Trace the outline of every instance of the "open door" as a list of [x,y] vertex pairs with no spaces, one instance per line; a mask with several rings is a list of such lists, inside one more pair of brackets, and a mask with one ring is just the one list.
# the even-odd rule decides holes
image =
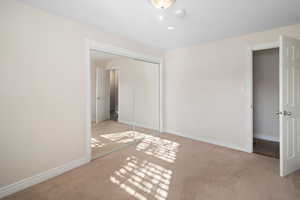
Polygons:
[[300,40],[284,36],[280,36],[280,112],[280,175],[285,176],[295,171],[300,169]]
[[101,121],[102,121],[101,116],[101,88],[102,76],[101,71],[98,66],[96,69],[96,98],[95,102],[96,100],[96,124],[100,123],[98,122]]

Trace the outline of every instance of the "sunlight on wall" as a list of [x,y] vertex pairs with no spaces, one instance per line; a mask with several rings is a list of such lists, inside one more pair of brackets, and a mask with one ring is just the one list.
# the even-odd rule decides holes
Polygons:
[[147,196],[158,200],[166,200],[168,195],[169,186],[171,179],[172,175],[172,171],[153,163],[146,160],[141,160],[134,156],[129,156],[126,160],[125,164],[110,177],[111,182],[117,185],[129,194],[134,197],[138,200],[147,200]]
[[178,151],[179,144],[175,142],[157,137],[147,135],[143,141],[139,144],[137,145],[136,150],[138,151],[142,151],[149,155],[154,156],[163,160],[169,162],[173,163],[174,162],[176,158],[176,154]]

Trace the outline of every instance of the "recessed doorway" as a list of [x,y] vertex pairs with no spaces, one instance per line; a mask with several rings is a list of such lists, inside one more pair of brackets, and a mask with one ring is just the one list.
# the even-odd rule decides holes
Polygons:
[[110,69],[108,74],[109,76],[109,86],[110,110],[110,120],[117,121],[118,121],[119,111],[118,99],[119,93],[119,79],[118,70],[116,69]]
[[268,49],[253,51],[253,138],[253,152],[259,154],[270,157],[279,158],[279,113],[279,48],[271,48],[273,49]]

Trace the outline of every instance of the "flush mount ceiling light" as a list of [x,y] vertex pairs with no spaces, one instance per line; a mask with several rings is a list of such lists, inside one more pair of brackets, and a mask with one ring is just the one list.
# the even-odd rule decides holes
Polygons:
[[150,1],[153,5],[154,6],[159,9],[163,9],[162,10],[166,9],[172,5],[175,1],[176,0],[150,0]]

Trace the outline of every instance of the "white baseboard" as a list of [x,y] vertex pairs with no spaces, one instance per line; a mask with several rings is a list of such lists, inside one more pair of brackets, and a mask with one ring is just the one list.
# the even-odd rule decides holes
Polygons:
[[176,135],[187,138],[199,141],[211,144],[224,147],[236,150],[245,152],[249,152],[249,151],[246,147],[242,147],[232,144],[222,143],[210,140],[210,139],[196,137],[188,135],[185,135],[181,133],[169,130],[164,131],[167,133]]
[[265,140],[269,141],[278,142],[279,142],[280,138],[279,140],[279,137],[267,135],[268,134],[258,134],[254,133],[254,138]]
[[11,184],[0,188],[0,198],[2,198],[9,195],[17,192],[44,181],[52,178],[62,174],[63,173],[78,167],[90,161],[85,157],[80,159],[72,161],[68,163],[63,165],[46,171],[24,179]]
[[118,120],[118,122],[129,125],[134,125],[138,127],[149,129],[156,130],[158,130],[158,127],[154,128],[156,127],[153,127],[142,124],[129,122],[128,121]]

